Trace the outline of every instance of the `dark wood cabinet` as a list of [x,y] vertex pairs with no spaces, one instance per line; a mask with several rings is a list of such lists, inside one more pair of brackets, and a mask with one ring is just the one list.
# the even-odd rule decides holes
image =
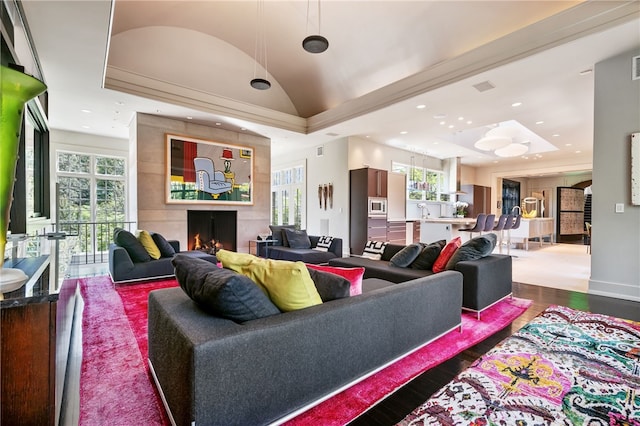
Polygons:
[[478,185],[462,185],[461,190],[467,194],[458,195],[458,200],[466,202],[469,204],[466,215],[468,217],[474,218],[481,213],[492,213],[493,211],[491,203],[491,189],[492,188]]
[[374,169],[370,168],[362,169],[367,171],[367,193],[368,197],[379,197],[386,198],[388,193],[387,188],[387,176],[388,172],[385,170]]
[[59,292],[50,290],[50,268],[48,255],[37,258],[22,259],[10,267],[19,267],[31,278],[22,288],[4,295],[4,300],[0,301],[0,400],[0,423],[14,425],[57,425],[59,421],[66,370],[72,319],[75,306],[76,280],[66,280]]
[[368,218],[368,197],[375,197],[386,198],[387,194],[387,171],[368,168],[350,170],[350,232],[350,253],[361,255],[367,240],[385,241],[387,239],[386,222],[386,217]]

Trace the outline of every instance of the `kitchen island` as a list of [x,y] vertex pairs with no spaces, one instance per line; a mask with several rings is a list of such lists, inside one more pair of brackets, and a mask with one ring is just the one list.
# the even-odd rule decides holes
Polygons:
[[538,239],[540,247],[542,247],[544,237],[548,237],[550,245],[554,243],[555,228],[554,223],[554,218],[544,217],[546,218],[522,218],[519,227],[510,231],[511,242],[521,242],[524,246],[525,251],[529,249],[529,239]]
[[453,238],[460,235],[458,231],[462,228],[472,227],[475,223],[477,219],[468,217],[463,218],[451,217],[439,217],[437,218],[432,218],[418,219],[421,223],[420,232],[420,242],[425,243],[430,243],[438,240],[445,239],[447,242]]

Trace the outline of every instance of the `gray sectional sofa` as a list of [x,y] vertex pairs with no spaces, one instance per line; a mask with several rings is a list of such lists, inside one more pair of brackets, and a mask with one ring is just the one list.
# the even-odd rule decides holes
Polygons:
[[[268,245],[262,245],[260,251],[261,256],[277,260],[300,261],[313,264],[323,264],[336,257],[342,257],[343,242],[341,238],[333,238],[329,246],[323,251],[318,250],[318,246],[319,240],[323,237],[307,235],[305,231],[296,231],[294,225],[270,225],[272,233],[270,239],[277,241]],[[291,243],[287,237],[287,231],[290,235],[295,232],[301,237],[301,241],[296,244]]]
[[[462,305],[463,309],[476,312],[479,319],[481,312],[502,299],[512,294],[512,257],[495,253],[475,260],[461,261],[455,264],[454,270],[461,272],[464,278],[463,283],[463,300]],[[393,244],[387,244],[380,260],[375,260],[358,256],[331,259],[328,263],[332,266],[345,267],[365,267],[364,278],[379,278],[396,283],[400,283],[420,277],[431,276],[435,273],[430,269],[418,269],[394,266],[390,261],[393,256],[406,246]]]
[[171,416],[176,425],[262,425],[288,418],[318,403],[321,399],[365,378],[397,359],[460,325],[463,277],[458,271],[449,271],[397,284],[371,279],[373,290],[368,291],[367,280],[362,284],[365,291],[361,295],[333,300],[303,309],[269,316],[240,323],[207,313],[180,288],[157,290],[150,293],[148,310],[149,360],[156,383],[164,397]]

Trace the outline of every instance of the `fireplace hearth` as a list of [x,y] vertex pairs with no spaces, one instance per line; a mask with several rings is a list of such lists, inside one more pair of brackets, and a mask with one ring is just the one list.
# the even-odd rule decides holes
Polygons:
[[187,213],[188,246],[189,250],[202,250],[214,255],[219,249],[223,249],[233,251],[237,251],[237,211],[230,211],[224,210],[214,211],[188,210]]

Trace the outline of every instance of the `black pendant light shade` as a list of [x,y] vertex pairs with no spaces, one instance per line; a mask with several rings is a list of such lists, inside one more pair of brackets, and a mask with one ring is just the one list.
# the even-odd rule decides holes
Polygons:
[[304,50],[310,53],[315,53],[313,54],[321,53],[327,50],[329,46],[328,40],[324,37],[320,35],[310,35],[305,38],[302,43]]
[[250,85],[255,89],[262,90],[266,90],[270,88],[271,84],[268,80],[260,78],[255,78],[250,81]]

